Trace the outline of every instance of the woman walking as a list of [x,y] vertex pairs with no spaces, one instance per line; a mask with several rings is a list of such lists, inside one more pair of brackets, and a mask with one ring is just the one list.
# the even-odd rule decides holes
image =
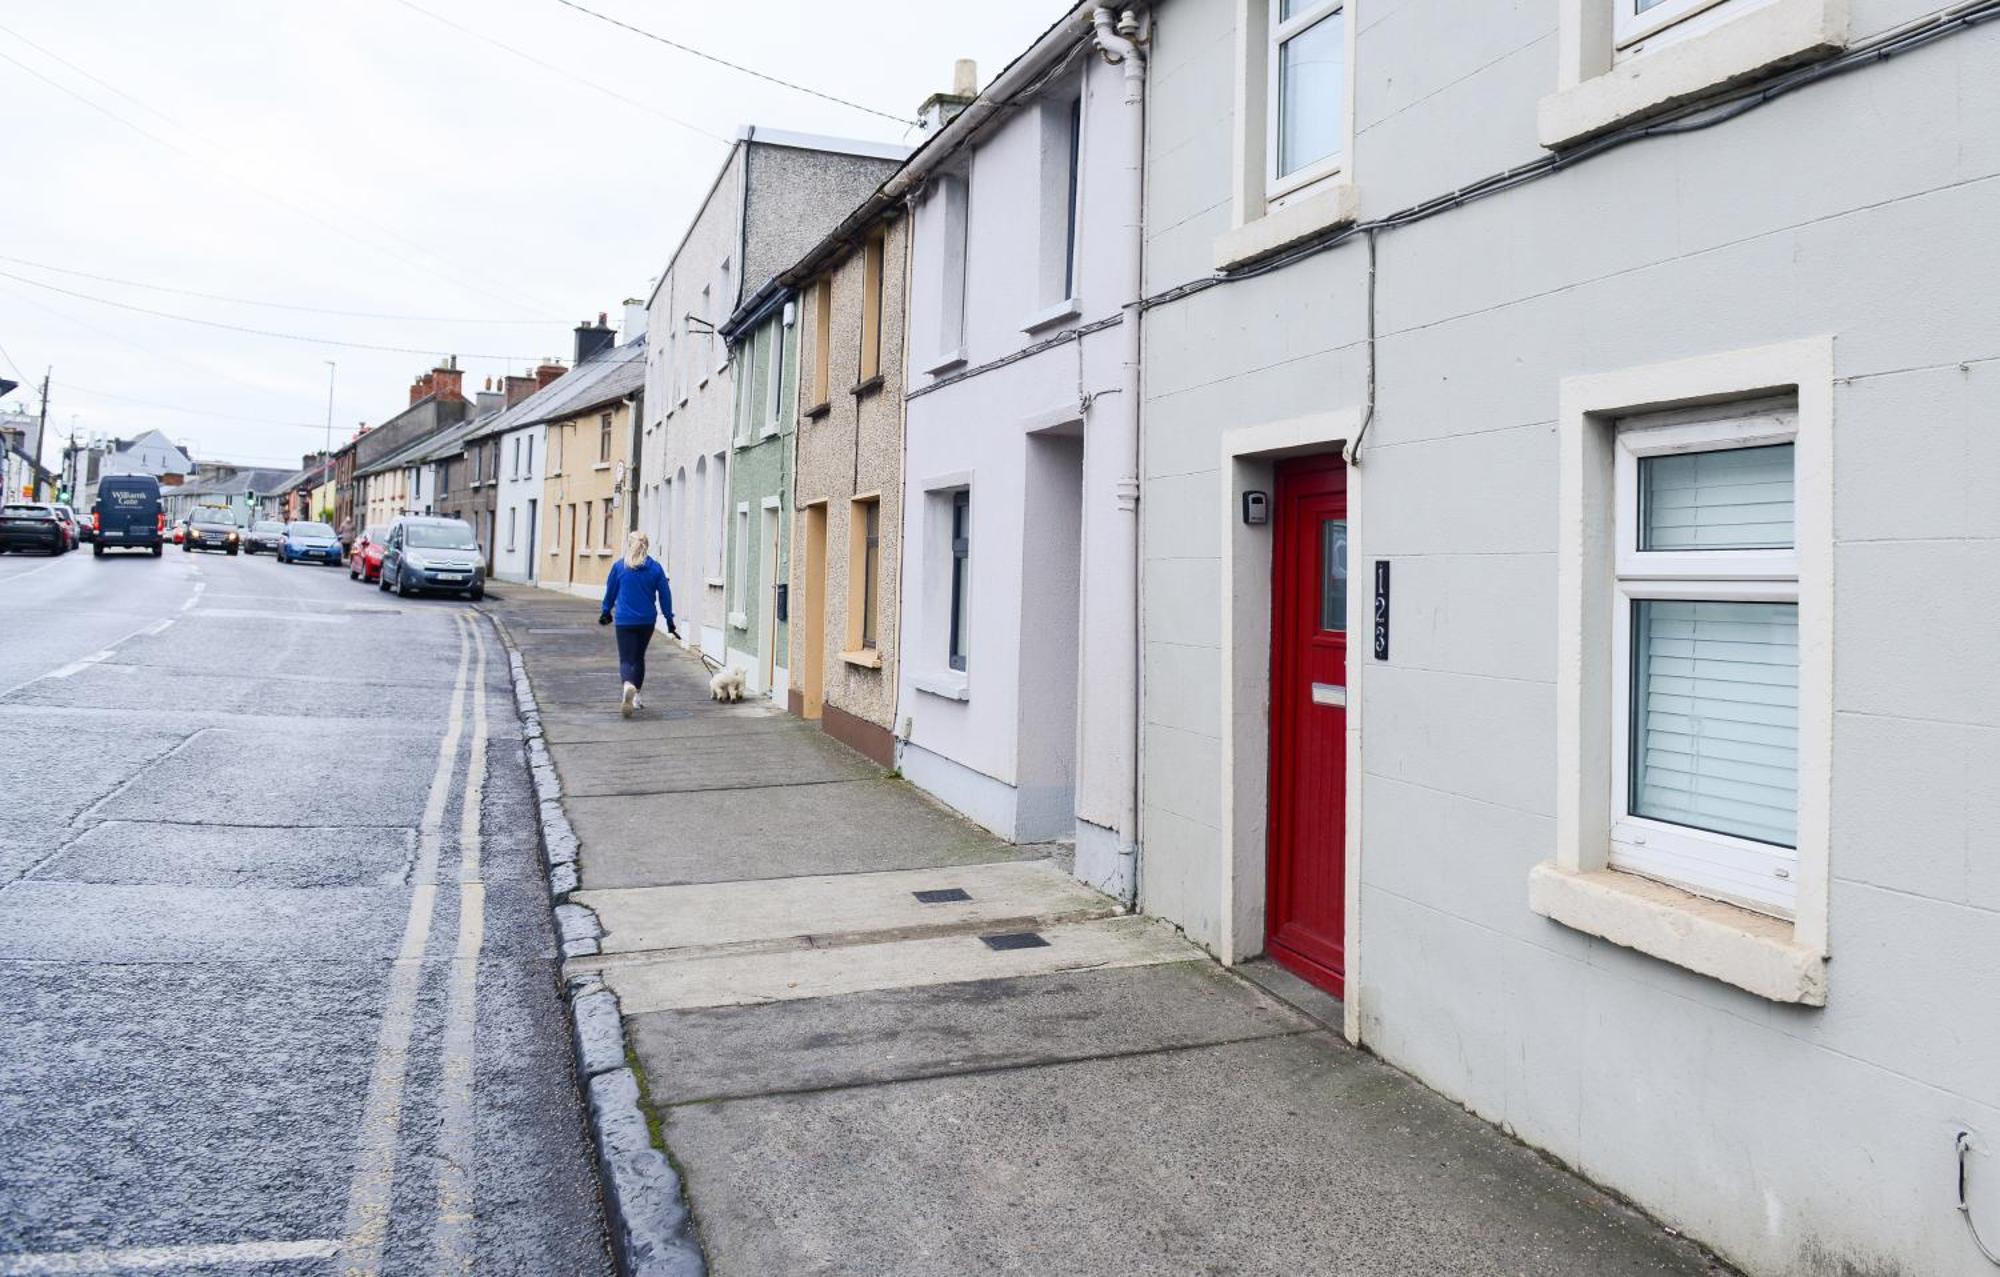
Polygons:
[[629,532],[623,558],[612,565],[607,581],[599,625],[615,625],[622,688],[621,715],[629,718],[642,704],[640,695],[645,677],[645,651],[655,630],[656,618],[663,615],[669,632],[679,639],[674,617],[669,581],[662,567],[648,555],[649,539],[639,531]]

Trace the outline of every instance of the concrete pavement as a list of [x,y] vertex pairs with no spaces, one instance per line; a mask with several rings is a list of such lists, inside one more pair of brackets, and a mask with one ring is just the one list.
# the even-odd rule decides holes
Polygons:
[[0,560],[0,1023],[0,1273],[258,1273],[284,1277],[452,1272],[609,1276],[611,1268],[567,1041],[530,788],[502,650],[487,623],[454,600],[389,600],[333,569],[169,551],[165,556]]
[[568,961],[570,975],[598,977],[614,994],[715,1273],[1145,1273],[1542,1274],[1716,1272],[1706,1255],[1338,1038],[1338,1005],[1273,968],[1226,972],[1159,922],[1130,916],[1067,877],[1064,848],[1007,846],[770,706],[710,703],[706,670],[662,635],[654,645],[643,713],[619,719],[614,649],[590,602],[522,589],[492,605],[523,657],[581,851],[579,891],[604,928],[600,954]]

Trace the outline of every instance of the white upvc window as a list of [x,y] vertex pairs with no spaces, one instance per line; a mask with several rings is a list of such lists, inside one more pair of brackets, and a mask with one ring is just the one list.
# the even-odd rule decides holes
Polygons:
[[1624,418],[1617,423],[1614,473],[1616,512],[1611,634],[1613,668],[1610,866],[1779,917],[1791,917],[1797,900],[1799,766],[1799,562],[1794,516],[1796,411],[1787,400]]
[[1275,201],[1341,171],[1344,164],[1347,132],[1347,45],[1345,0],[1268,0],[1270,11],[1268,26],[1266,162],[1267,197]]

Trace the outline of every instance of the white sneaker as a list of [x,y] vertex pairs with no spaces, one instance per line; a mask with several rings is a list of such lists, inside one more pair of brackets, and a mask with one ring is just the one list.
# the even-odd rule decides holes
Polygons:
[[623,685],[621,704],[621,716],[628,718],[631,717],[637,707],[638,691],[633,684],[628,682]]
[[635,711],[643,708],[643,699],[639,692],[635,690],[632,695],[631,700],[632,706]]

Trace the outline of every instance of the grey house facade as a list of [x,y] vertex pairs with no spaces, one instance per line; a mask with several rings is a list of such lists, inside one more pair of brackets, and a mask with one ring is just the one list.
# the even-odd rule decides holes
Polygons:
[[2000,630],[2000,306],[2000,28],[1917,0],[1530,0],[1510,5],[1160,0],[1149,49],[1142,474],[1142,904],[1232,962],[1265,952],[1343,996],[1347,1036],[1757,1274],[1990,1272],[1972,1228],[2000,1241],[2000,895],[2000,682],[1990,672]]
[[721,330],[742,304],[800,257],[874,189],[908,153],[906,147],[745,127],[721,166],[713,185],[647,301],[648,356],[639,471],[639,529],[646,531],[674,583],[676,605],[688,643],[725,660],[729,609],[726,593],[731,515],[729,476],[736,402],[736,369]]

